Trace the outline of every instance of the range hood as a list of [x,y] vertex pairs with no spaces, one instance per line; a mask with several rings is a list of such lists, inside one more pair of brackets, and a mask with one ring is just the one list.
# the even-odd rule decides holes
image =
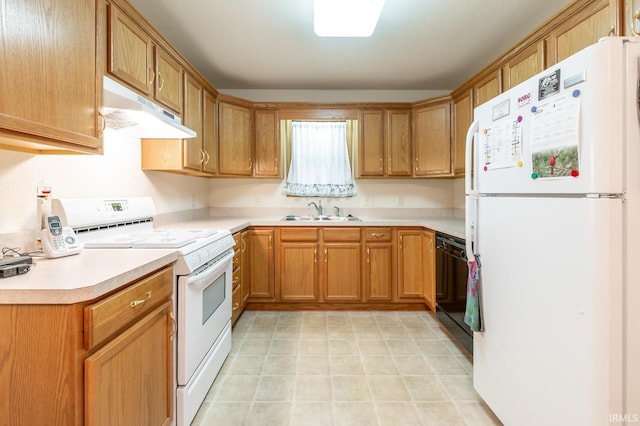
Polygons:
[[114,129],[131,136],[143,139],[175,139],[192,138],[198,136],[194,130],[182,125],[180,117],[141,96],[119,83],[108,77],[103,76],[104,104],[102,111],[106,121],[106,127]]

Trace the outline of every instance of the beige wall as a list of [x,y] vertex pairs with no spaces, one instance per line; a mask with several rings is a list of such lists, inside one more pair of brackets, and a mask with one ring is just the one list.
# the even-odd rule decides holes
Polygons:
[[38,204],[36,193],[38,183],[44,179],[52,185],[54,198],[75,197],[102,197],[149,196],[153,198],[158,213],[167,213],[208,206],[209,179],[197,178],[157,172],[144,172],[140,170],[140,140],[121,136],[107,129],[104,142],[105,154],[101,156],[81,155],[56,156],[52,155],[35,155],[24,153],[0,150],[0,234],[14,233],[39,229]]
[[[38,203],[36,192],[38,183],[44,179],[53,186],[53,198],[76,197],[103,197],[152,196],[159,214],[185,211],[207,207],[231,207],[252,209],[257,207],[294,208],[306,208],[310,199],[285,196],[282,192],[283,181],[274,179],[207,179],[160,172],[144,172],[140,170],[140,144],[138,140],[122,136],[108,130],[105,136],[105,152],[104,156],[74,155],[64,156],[40,155],[0,150],[0,234],[31,233],[39,230]],[[464,207],[464,188],[461,179],[385,179],[357,179],[358,194],[353,198],[322,200],[332,213],[334,205],[340,207],[346,215],[351,208],[399,208],[403,209],[420,208],[447,209]]]

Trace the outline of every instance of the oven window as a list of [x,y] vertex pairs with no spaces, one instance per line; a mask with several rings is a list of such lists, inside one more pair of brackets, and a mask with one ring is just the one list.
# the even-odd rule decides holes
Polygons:
[[202,324],[204,325],[225,299],[225,283],[226,273],[224,273],[203,291],[203,295]]

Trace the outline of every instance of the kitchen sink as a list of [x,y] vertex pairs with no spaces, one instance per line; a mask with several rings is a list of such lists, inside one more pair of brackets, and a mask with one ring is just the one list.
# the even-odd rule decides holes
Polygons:
[[356,217],[351,215],[343,216],[315,215],[287,215],[280,220],[285,221],[326,221],[335,222],[356,221],[360,221],[360,219]]

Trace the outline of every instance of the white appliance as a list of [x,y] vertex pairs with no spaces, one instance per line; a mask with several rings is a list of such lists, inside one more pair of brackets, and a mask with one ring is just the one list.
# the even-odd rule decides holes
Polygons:
[[484,330],[474,332],[473,379],[475,389],[506,426],[637,424],[640,420],[640,277],[636,269],[640,252],[640,167],[639,81],[640,39],[606,38],[474,109],[474,121],[467,135],[466,202],[466,238],[469,261],[474,259],[471,242],[480,262],[480,299]]
[[95,199],[53,199],[52,210],[63,222],[73,228],[86,250],[97,249],[175,249],[179,256],[174,266],[176,278],[176,290],[174,294],[174,308],[177,313],[176,380],[176,424],[189,425],[195,416],[231,349],[232,340],[231,327],[232,305],[232,265],[234,240],[228,230],[196,229],[159,229],[153,227],[154,205],[149,197],[135,198]]
[[143,97],[107,76],[103,76],[103,86],[104,94],[103,101],[104,105],[101,111],[105,119],[107,127],[115,129],[134,137],[151,139],[192,138],[197,136],[195,131],[183,125],[180,117]]

